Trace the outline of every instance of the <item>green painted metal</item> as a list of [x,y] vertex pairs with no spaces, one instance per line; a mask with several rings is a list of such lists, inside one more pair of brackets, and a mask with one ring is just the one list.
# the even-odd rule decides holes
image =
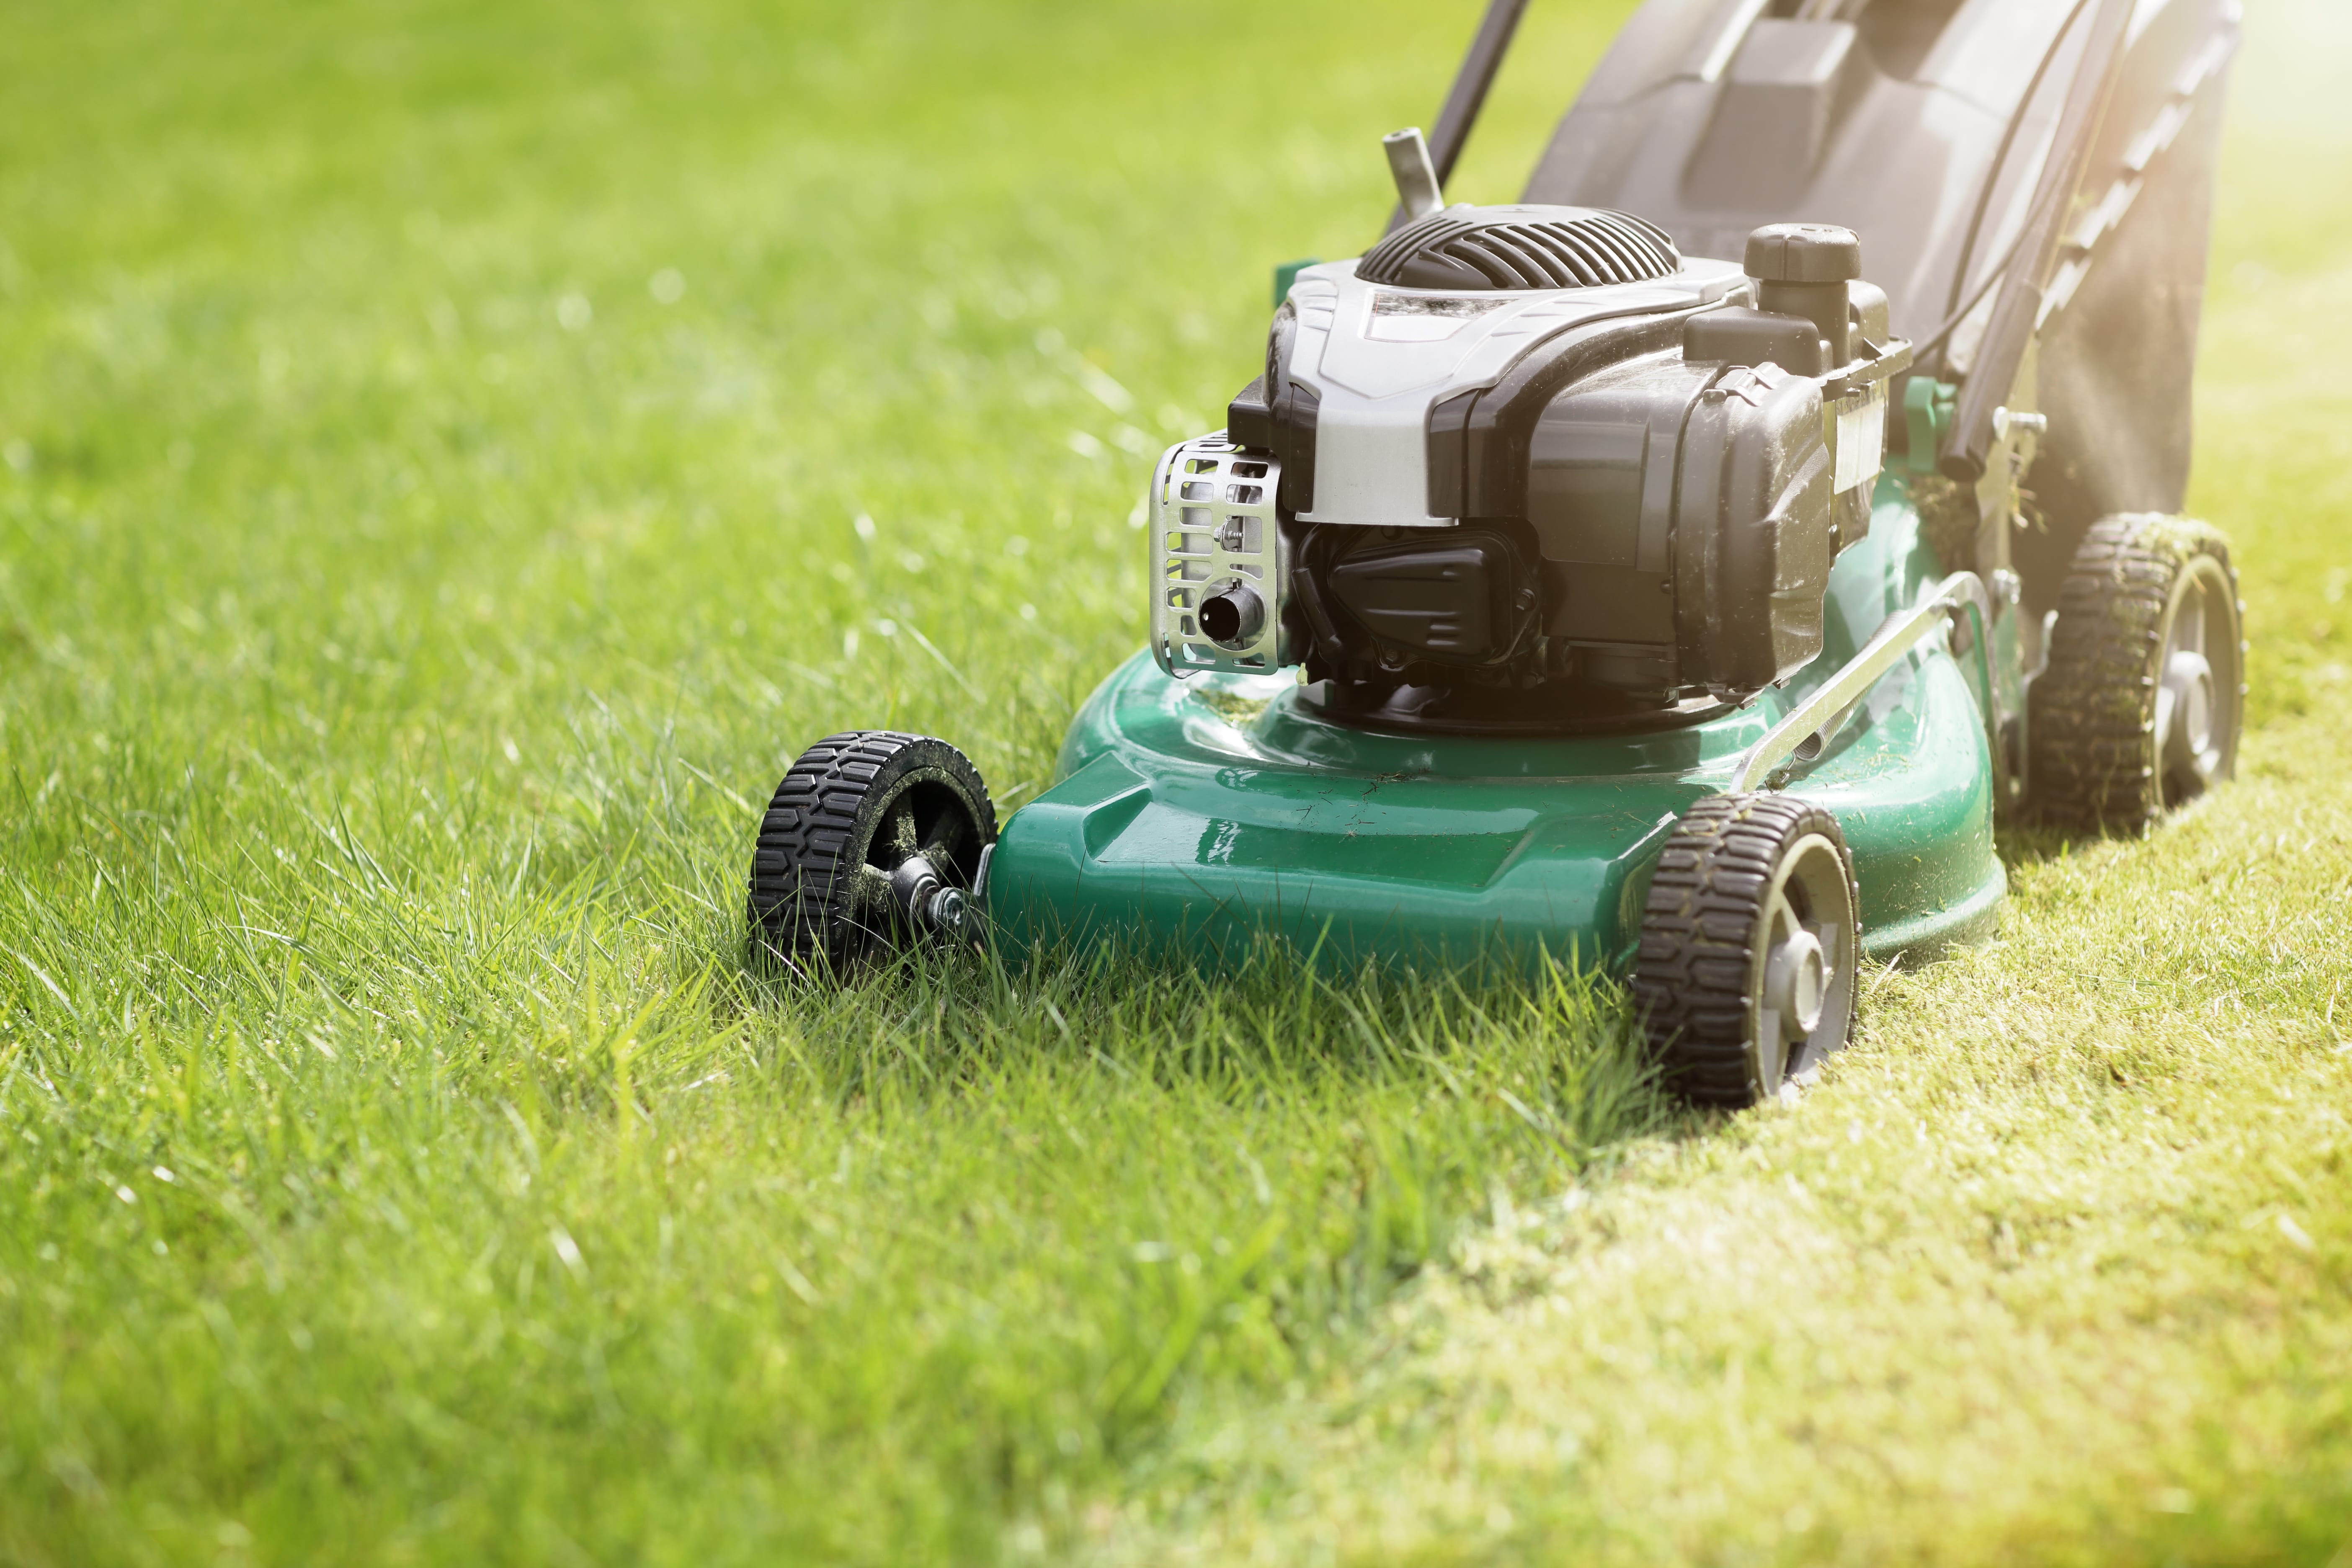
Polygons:
[[[994,927],[1010,945],[1113,937],[1180,950],[1194,961],[1270,931],[1340,963],[1378,955],[1459,963],[1503,950],[1520,958],[1569,957],[1622,973],[1631,965],[1649,871],[1678,814],[1725,785],[1735,757],[1941,574],[1899,480],[1878,490],[1871,536],[1840,557],[1830,582],[1825,652],[1788,687],[1705,723],[1626,734],[1533,740],[1393,735],[1330,723],[1302,709],[1293,677],[1169,679],[1140,653],[1103,681],[1068,730],[1053,788],[1008,820],[992,859],[985,898]],[[1990,753],[1975,689],[1980,678],[1932,637],[1879,681],[1854,718],[1787,787],[1834,811],[1855,854],[1867,953],[1878,960],[1988,933],[2006,886],[1993,844]]]
[[1907,452],[1904,466],[1912,474],[1927,475],[1937,473],[1937,457],[1950,428],[1958,389],[1956,384],[1914,376],[1907,384],[1905,405]]

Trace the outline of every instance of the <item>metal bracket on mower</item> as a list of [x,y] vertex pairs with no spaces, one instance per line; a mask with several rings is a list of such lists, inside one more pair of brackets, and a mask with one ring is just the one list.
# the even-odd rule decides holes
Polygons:
[[1948,575],[1916,608],[1889,617],[1858,653],[1739,757],[1724,794],[1746,793],[1767,787],[1782,763],[1793,757],[1801,763],[1819,755],[1848,712],[1894,665],[1908,656],[1916,643],[1945,626],[1949,614],[1966,608],[1974,616],[1973,642],[1981,678],[1981,704],[1998,769],[2000,750],[1990,706],[1992,689],[1985,649],[1992,621],[1990,596],[1978,574],[1963,571]]

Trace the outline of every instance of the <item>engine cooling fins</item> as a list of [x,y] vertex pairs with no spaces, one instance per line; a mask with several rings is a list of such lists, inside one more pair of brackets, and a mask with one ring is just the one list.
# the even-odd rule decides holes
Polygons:
[[1457,292],[1586,288],[1643,282],[1672,276],[1683,267],[1680,253],[1665,232],[1629,214],[1570,206],[1523,205],[1485,207],[1456,205],[1419,219],[1386,237],[1358,263],[1357,277],[1370,283]]

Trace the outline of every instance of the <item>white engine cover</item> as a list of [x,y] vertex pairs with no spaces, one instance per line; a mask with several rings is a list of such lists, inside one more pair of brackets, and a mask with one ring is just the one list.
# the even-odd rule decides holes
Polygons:
[[1715,304],[1746,281],[1738,263],[1687,258],[1681,272],[1654,281],[1562,289],[1459,293],[1406,289],[1360,280],[1353,258],[1304,268],[1288,292],[1299,321],[1285,372],[1318,395],[1313,508],[1302,522],[1417,527],[1451,525],[1460,520],[1427,514],[1426,434],[1431,406],[1460,392],[1493,383],[1519,354],[1539,341],[1593,321]]

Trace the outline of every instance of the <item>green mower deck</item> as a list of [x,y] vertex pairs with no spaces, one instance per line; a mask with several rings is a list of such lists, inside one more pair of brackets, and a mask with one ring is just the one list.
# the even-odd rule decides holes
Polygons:
[[[1940,574],[1901,480],[1889,477],[1878,490],[1871,536],[1841,556],[1830,582],[1827,646],[1814,667],[1736,711],[1683,728],[1535,740],[1390,734],[1328,722],[1304,709],[1294,676],[1169,678],[1140,653],[1103,681],[1067,732],[1054,787],[1007,821],[992,858],[984,899],[999,938],[1021,948],[1108,939],[1204,955],[1232,951],[1265,931],[1339,963],[1381,955],[1456,963],[1501,952],[1520,960],[1569,959],[1622,974],[1632,965],[1649,869],[1679,816],[1696,800],[1727,788],[1735,760],[1895,612],[1908,608]],[[1864,952],[1876,962],[1983,938],[1993,930],[2006,879],[1993,846],[1993,785],[1974,667],[1931,638],[1887,674],[1866,699],[1867,721],[1851,722],[1786,788],[1831,810],[1846,836],[1861,890]]]

